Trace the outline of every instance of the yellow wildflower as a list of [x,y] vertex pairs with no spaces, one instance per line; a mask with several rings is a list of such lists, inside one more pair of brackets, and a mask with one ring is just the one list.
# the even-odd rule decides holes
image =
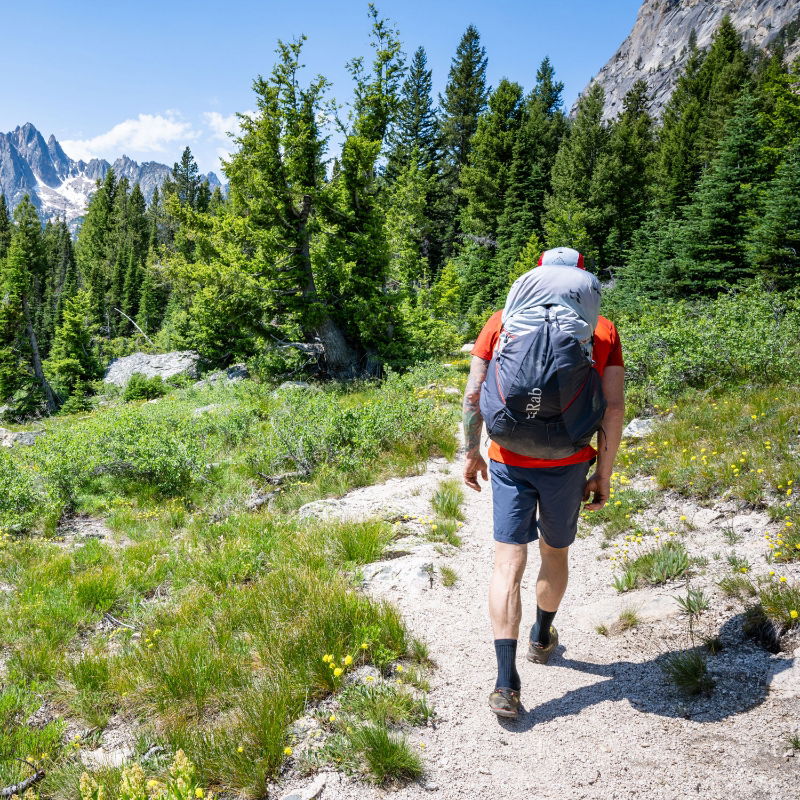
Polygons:
[[287,746],[286,746],[283,751],[285,756],[291,756],[293,751],[291,747]]

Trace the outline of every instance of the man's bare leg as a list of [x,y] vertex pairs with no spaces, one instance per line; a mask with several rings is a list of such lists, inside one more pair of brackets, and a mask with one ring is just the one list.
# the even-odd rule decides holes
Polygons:
[[527,545],[523,545],[495,542],[494,566],[489,588],[489,612],[495,639],[517,639],[522,612],[521,603],[520,586],[527,559]]
[[520,677],[516,667],[516,653],[521,615],[521,598],[520,586],[527,559],[527,545],[520,545],[495,542],[495,557],[489,592],[489,608],[493,631],[498,670],[495,690],[490,696],[490,706],[494,712],[502,716],[516,717],[519,704]]
[[536,623],[531,633],[531,644],[528,655],[529,660],[545,664],[557,643],[557,638],[551,638],[551,628],[553,620],[566,590],[568,579],[568,547],[557,548],[547,545],[541,537],[539,541],[541,561],[536,587],[537,603]]
[[541,537],[539,543],[541,562],[536,587],[537,605],[542,609],[548,612],[556,612],[565,593],[568,580],[568,563],[569,547],[555,548],[547,545]]

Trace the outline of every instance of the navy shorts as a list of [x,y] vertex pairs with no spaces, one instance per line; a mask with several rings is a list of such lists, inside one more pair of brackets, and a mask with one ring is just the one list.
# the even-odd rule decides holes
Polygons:
[[493,495],[494,539],[499,542],[518,544],[526,544],[537,539],[540,532],[545,543],[553,548],[569,547],[575,540],[579,513],[590,461],[570,465],[547,468],[511,466],[491,460],[489,466]]

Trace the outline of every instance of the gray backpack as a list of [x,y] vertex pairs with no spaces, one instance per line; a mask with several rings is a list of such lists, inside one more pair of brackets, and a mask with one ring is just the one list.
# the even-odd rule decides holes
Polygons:
[[600,284],[595,276],[576,266],[537,266],[516,280],[509,292],[503,314],[503,327],[480,395],[480,408],[490,438],[499,445],[520,455],[553,460],[569,457],[585,447],[599,429],[606,405],[599,376],[592,363],[593,333],[599,316]]

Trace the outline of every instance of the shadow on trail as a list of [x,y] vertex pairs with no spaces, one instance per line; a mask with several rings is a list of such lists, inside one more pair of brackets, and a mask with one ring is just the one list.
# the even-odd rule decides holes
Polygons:
[[715,722],[748,710],[761,703],[767,695],[767,682],[770,677],[793,666],[792,658],[774,659],[763,649],[744,639],[741,629],[742,614],[725,622],[720,632],[725,647],[718,655],[708,655],[708,669],[716,684],[712,694],[705,696],[685,697],[666,678],[661,664],[681,650],[668,651],[644,662],[620,661],[602,664],[564,657],[565,647],[558,646],[545,669],[573,670],[607,678],[567,692],[563,696],[535,705],[536,677],[534,670],[524,670],[523,701],[527,693],[531,708],[522,707],[516,720],[498,719],[499,724],[510,733],[522,733],[538,725],[581,712],[585,709],[604,702],[627,700],[634,709],[640,712],[701,722]]

